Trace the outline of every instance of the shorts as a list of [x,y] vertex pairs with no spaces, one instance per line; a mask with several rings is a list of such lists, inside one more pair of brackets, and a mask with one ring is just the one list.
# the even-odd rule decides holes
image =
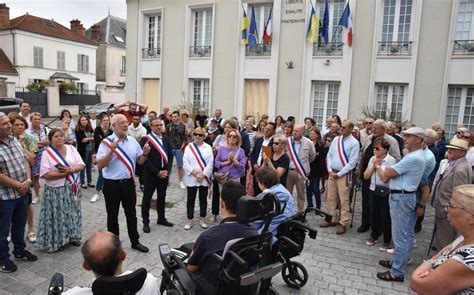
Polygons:
[[175,156],[177,165],[178,168],[182,168],[183,166],[183,151],[180,149],[172,149],[172,153],[171,162]]

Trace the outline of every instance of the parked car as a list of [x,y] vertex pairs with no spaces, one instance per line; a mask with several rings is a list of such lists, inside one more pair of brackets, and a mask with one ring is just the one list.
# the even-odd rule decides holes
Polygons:
[[93,106],[90,106],[86,107],[79,112],[81,113],[79,114],[88,116],[91,113],[95,111],[98,117],[103,116],[101,115],[105,114],[109,115],[115,113],[116,111],[114,108],[114,104],[109,102],[102,102],[104,103],[99,103]]
[[19,98],[0,97],[0,112],[7,114],[11,112],[15,112],[19,113],[20,112],[20,108],[19,106],[20,104],[23,100]]

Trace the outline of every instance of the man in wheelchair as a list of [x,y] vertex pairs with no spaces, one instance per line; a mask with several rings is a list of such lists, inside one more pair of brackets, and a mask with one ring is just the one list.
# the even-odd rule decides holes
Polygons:
[[93,272],[96,278],[91,288],[87,287],[75,287],[63,293],[68,295],[105,294],[124,294],[123,291],[130,290],[130,294],[146,295],[147,294],[158,294],[159,288],[157,278],[143,269],[141,269],[133,273],[130,271],[123,272],[122,268],[122,264],[126,257],[126,253],[122,248],[121,243],[118,237],[110,232],[106,231],[99,231],[95,233],[86,241],[81,250],[84,259],[82,265],[85,270]]

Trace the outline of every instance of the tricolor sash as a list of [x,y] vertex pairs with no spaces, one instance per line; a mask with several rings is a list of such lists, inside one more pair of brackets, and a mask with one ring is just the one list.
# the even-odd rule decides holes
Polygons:
[[[202,156],[199,149],[195,142],[191,143],[193,144],[188,144],[188,146],[195,158],[199,166],[203,173],[206,166],[207,165],[206,162]],[[205,178],[208,184],[211,185],[212,183],[208,177],[206,175]]]
[[[70,167],[68,163],[65,159],[60,153],[59,151],[52,146],[45,150],[48,155],[56,164],[60,164],[66,167]],[[71,174],[66,177],[66,181],[71,185],[72,189],[72,197],[75,204],[78,201],[79,195],[78,181],[79,181],[77,174]]]
[[158,152],[163,160],[165,166],[166,166],[168,162],[168,158],[167,153],[163,145],[156,136],[152,133],[151,133],[146,136],[148,140],[151,144]]
[[[132,179],[134,180],[135,163],[129,157],[124,150],[117,145],[114,151],[114,153],[117,157],[124,165],[129,172]],[[113,141],[109,138],[104,138],[101,143],[104,143],[110,149],[112,149],[111,144]]]
[[[344,146],[343,136],[338,136],[337,145],[337,150],[340,162],[341,162],[342,167],[344,167],[348,164],[349,160],[349,159],[345,151]],[[349,188],[352,182],[352,171],[346,175],[346,184]]]
[[295,166],[296,171],[304,178],[306,179],[307,178],[306,174],[307,175],[303,165],[302,164],[297,154],[295,149],[293,137],[290,137],[288,140],[288,151],[291,159]]

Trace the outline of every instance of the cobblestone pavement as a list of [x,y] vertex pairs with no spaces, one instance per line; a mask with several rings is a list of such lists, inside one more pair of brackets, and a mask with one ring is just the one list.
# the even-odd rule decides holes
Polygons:
[[[348,232],[340,237],[335,234],[335,228],[320,229],[318,225],[321,219],[310,213],[308,223],[319,229],[316,240],[307,239],[303,252],[296,260],[304,264],[309,273],[309,282],[300,290],[294,290],[287,287],[279,275],[273,279],[273,284],[281,294],[405,294],[409,293],[409,275],[403,283],[384,282],[376,278],[376,273],[385,270],[378,266],[378,260],[391,258],[389,254],[378,251],[378,245],[370,247],[365,244],[370,232],[358,234],[356,229],[360,224],[360,192],[358,194],[353,228],[348,228]],[[131,249],[126,230],[125,218],[122,209],[119,216],[121,232],[120,236],[125,250],[128,254],[124,264],[124,269],[134,270],[140,267],[144,267],[155,276],[160,277],[162,266],[159,256],[158,245],[165,242],[174,247],[193,240],[202,232],[197,219],[194,227],[188,231],[184,230],[186,206],[185,190],[179,188],[177,176],[174,172],[168,191],[167,201],[173,203],[173,207],[167,210],[167,219],[176,225],[171,228],[156,225],[156,212],[151,212],[151,233],[145,235],[141,228],[141,215],[140,206],[142,194],[138,188],[137,213],[141,242],[150,248],[150,253],[143,254]],[[79,248],[68,246],[63,251],[52,254],[36,250],[33,245],[28,243],[27,248],[40,257],[36,263],[15,261],[18,267],[16,272],[8,274],[0,273],[0,294],[45,294],[52,274],[60,271],[64,276],[66,287],[90,284],[94,279],[92,273],[84,271],[81,266],[82,258]],[[106,215],[104,199],[100,198],[96,203],[88,202],[96,189],[85,189],[82,201],[83,227],[83,240],[97,230],[106,229]],[[425,257],[431,236],[433,220],[433,210],[429,209],[424,223],[426,226],[417,236],[418,247],[414,249],[413,263],[408,270],[410,275]],[[35,205],[35,225],[41,204]],[[94,181],[97,176],[94,171]]]

